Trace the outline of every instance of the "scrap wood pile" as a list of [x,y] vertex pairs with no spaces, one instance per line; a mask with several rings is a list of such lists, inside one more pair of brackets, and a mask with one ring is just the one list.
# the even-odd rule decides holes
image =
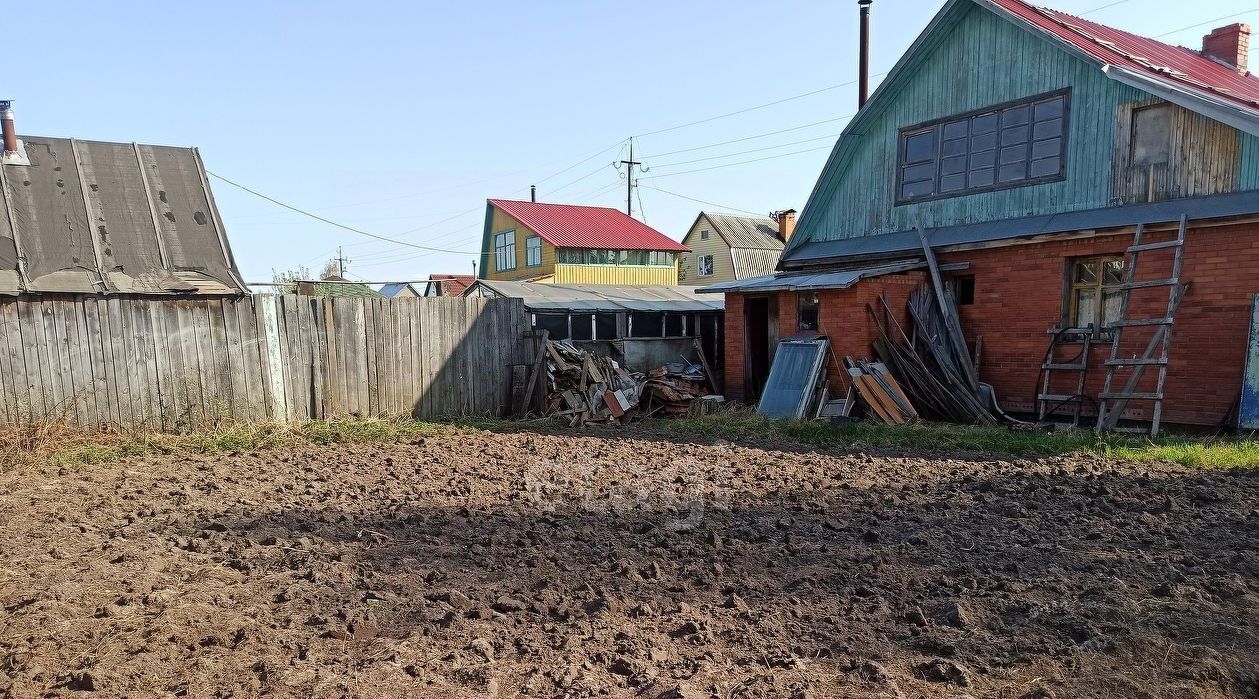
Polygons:
[[646,374],[631,372],[614,360],[580,349],[565,341],[547,341],[547,383],[549,391],[547,405],[548,415],[568,418],[571,426],[602,422],[627,422],[636,417],[645,417],[661,412],[670,415],[684,415],[708,412],[721,400],[710,391],[711,383],[703,366],[682,361],[654,369]]

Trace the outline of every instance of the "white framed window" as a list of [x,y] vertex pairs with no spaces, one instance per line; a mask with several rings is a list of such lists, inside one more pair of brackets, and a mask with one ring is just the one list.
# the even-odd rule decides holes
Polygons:
[[539,236],[531,236],[526,239],[526,266],[533,267],[541,265],[541,255],[542,251],[541,240]]
[[516,255],[515,230],[513,229],[495,234],[494,244],[496,271],[503,271],[516,269]]
[[702,277],[713,275],[713,255],[705,255],[698,257],[698,275]]
[[701,240],[708,240],[710,235],[710,231],[706,229],[702,229],[700,232],[700,236]]

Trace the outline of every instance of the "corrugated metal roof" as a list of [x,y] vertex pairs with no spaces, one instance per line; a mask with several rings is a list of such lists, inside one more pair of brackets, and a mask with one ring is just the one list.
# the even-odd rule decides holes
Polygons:
[[413,295],[418,297],[423,295],[423,289],[417,289],[412,283],[395,283],[382,285],[379,291],[380,295],[389,298],[395,298],[403,291],[409,289]]
[[730,248],[753,248],[781,250],[784,245],[782,240],[778,238],[778,228],[776,222],[768,218],[734,216],[704,212],[704,215]]
[[806,290],[815,289],[848,289],[862,279],[907,271],[923,266],[922,262],[916,260],[909,262],[903,262],[846,270],[815,273],[783,273],[720,283],[698,289],[696,293],[739,293]]
[[770,274],[775,270],[781,253],[781,249],[763,249],[731,248],[730,252],[736,279],[743,279]]
[[503,211],[556,247],[632,250],[652,250],[686,252],[690,250],[656,230],[618,210],[609,208],[491,199],[489,204]]
[[586,311],[661,311],[688,312],[719,311],[724,309],[724,299],[703,298],[696,296],[695,287],[679,286],[570,285],[559,285],[522,282],[480,280],[464,294],[469,295],[487,291],[490,296],[522,299],[527,308],[534,311],[561,310]]
[[430,274],[428,280],[430,284],[437,283],[441,288],[441,294],[448,296],[457,296],[463,293],[466,288],[476,281],[476,277],[472,275],[456,274]]
[[[1090,230],[1133,226],[1140,223],[1149,224],[1177,221],[1183,213],[1192,221],[1248,215],[1259,213],[1259,196],[1254,192],[1239,192],[1212,196],[1062,213],[944,227],[927,231],[929,240],[934,247],[980,243]],[[901,257],[921,251],[921,243],[916,229],[892,233],[830,241],[811,241],[792,251],[783,261],[784,267],[797,269],[810,265],[862,260],[874,260]]]
[[160,294],[225,295],[245,293],[196,149],[25,136],[20,142],[31,165],[5,164],[0,170],[0,293],[47,292],[91,294]]
[[1201,93],[1259,113],[1259,77],[1230,69],[1194,50],[1165,43],[1103,25],[1053,9],[1034,6],[1022,0],[988,0],[994,4],[1107,64],[1118,65],[1143,74],[1162,83]]

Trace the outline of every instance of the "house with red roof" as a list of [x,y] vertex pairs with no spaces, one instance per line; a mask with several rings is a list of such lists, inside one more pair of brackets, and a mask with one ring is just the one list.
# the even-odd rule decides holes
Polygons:
[[673,285],[678,284],[678,255],[689,248],[615,208],[491,199],[487,202],[479,279],[496,281],[529,281],[565,284]]
[[[1247,70],[1250,27],[1238,23],[1212,30],[1198,47],[1178,47],[1020,0],[949,0],[847,126],[830,155],[773,274],[710,285],[701,291],[726,294],[726,396],[754,401],[767,379],[778,339],[803,332],[827,334],[836,356],[873,357],[878,328],[871,312],[884,296],[908,333],[916,329],[906,303],[913,290],[932,282],[930,258],[956,303],[962,333],[979,359],[979,380],[994,387],[1002,409],[1041,417],[1068,416],[1102,428],[1170,423],[1259,427],[1259,311],[1253,311],[1259,284],[1259,78]],[[832,396],[848,384],[848,375],[839,362],[827,360]]]

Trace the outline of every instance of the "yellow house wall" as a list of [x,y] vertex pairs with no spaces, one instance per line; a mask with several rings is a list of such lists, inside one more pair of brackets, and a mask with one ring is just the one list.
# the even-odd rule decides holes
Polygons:
[[[701,286],[735,279],[734,269],[729,247],[709,221],[706,216],[700,216],[681,243],[691,249],[691,253],[683,253],[681,263],[684,273],[680,284]],[[699,277],[699,258],[705,255],[713,255],[713,274],[709,276]],[[710,230],[709,238],[705,240],[701,239],[701,230]]]
[[[554,247],[543,238],[541,245],[541,265],[529,267],[525,265],[526,259],[525,240],[535,234],[506,213],[494,206],[491,223],[491,234],[488,244],[488,248],[483,256],[486,274],[485,279],[504,281],[519,281],[554,273],[556,259]],[[499,272],[496,268],[496,257],[494,251],[494,238],[496,234],[508,230],[515,230],[516,268]]]
[[555,270],[554,284],[606,284],[629,285],[678,285],[678,266],[628,266],[570,264],[556,264]]

